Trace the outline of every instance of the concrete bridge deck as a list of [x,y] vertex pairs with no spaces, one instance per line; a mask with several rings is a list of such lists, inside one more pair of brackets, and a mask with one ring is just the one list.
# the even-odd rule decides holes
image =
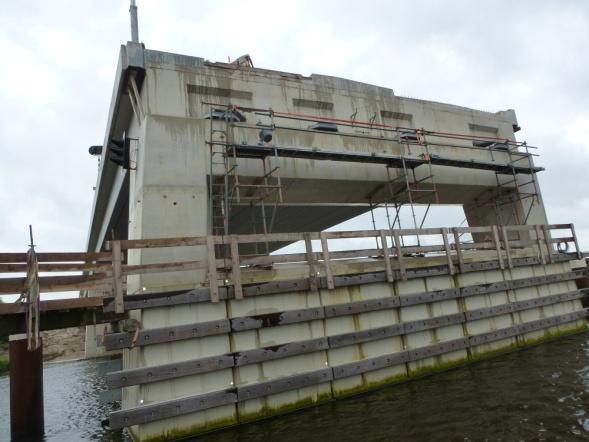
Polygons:
[[[221,217],[212,206],[214,180],[223,181],[223,173],[211,164],[211,144],[219,141],[210,131],[226,131],[225,138],[239,148],[245,157],[236,158],[235,167],[246,197],[259,198],[265,173],[259,156],[280,151],[270,169],[278,166],[281,179],[281,201],[273,215],[267,214],[268,232],[319,231],[367,211],[374,204],[442,203],[463,205],[470,225],[513,224],[516,216],[533,224],[547,223],[535,176],[530,177],[529,171],[539,172],[525,144],[514,140],[519,125],[514,111],[485,112],[458,106],[396,96],[391,89],[315,74],[310,76],[206,61],[201,58],[150,50],[137,43],[122,45],[105,137],[88,240],[88,250],[100,251],[113,230],[117,239],[174,236],[195,236],[219,233],[214,220]],[[228,233],[240,234],[262,232],[259,208],[232,201]],[[110,139],[124,136],[137,140],[132,145],[133,168],[121,171],[109,159]],[[206,117],[213,111],[234,106],[242,112],[246,121],[232,121],[227,129],[221,121]],[[399,189],[404,172],[401,159],[416,171],[409,185],[421,188],[410,198]],[[273,141],[258,147],[259,131],[264,128],[272,131]],[[335,133],[309,127],[317,123],[331,123]],[[149,222],[162,212],[169,213],[169,222]],[[396,182],[392,193],[388,188],[391,181]],[[431,171],[424,157],[431,158]],[[436,194],[423,191],[435,187]],[[518,189],[527,196],[517,198]],[[498,180],[495,172],[506,175]]]

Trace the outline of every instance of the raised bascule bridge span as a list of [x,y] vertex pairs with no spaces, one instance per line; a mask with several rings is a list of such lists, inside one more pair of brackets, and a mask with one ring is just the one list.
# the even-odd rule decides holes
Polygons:
[[[514,111],[485,112],[457,106],[396,96],[393,90],[323,75],[308,76],[256,68],[247,56],[233,63],[211,63],[200,58],[149,50],[133,41],[121,48],[104,143],[90,150],[101,158],[86,253],[0,253],[1,273],[27,272],[28,276],[0,278],[0,294],[26,293],[25,303],[0,305],[0,335],[24,333],[34,342],[38,330],[88,324],[87,355],[122,351],[121,368],[106,374],[108,388],[121,394],[121,408],[107,416],[110,428],[127,428],[136,441],[166,440],[199,434],[322,403],[586,329],[587,266],[572,224],[550,224],[546,218],[533,147],[514,138],[519,127]],[[334,225],[379,208],[386,217],[387,228],[356,231],[331,231]],[[423,228],[440,203],[463,206],[466,226]],[[27,383],[14,370],[13,395],[16,415],[12,428],[31,428],[30,413],[17,410]],[[80,291],[79,299],[34,302],[36,292]],[[26,351],[27,340],[11,340],[19,361],[31,358],[41,350]],[[410,214],[410,225],[400,225],[404,207]]]

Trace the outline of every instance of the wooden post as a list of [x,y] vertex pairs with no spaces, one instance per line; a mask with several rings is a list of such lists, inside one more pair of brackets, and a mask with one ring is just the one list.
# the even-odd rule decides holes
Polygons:
[[502,226],[501,228],[504,245],[505,250],[506,252],[506,256],[509,269],[513,269],[513,264],[510,252],[509,242],[507,230],[506,226]]
[[44,433],[43,375],[42,354],[42,344],[35,350],[27,351],[27,340],[24,336],[9,342],[10,374],[10,425],[12,441],[23,440],[41,440]]
[[571,223],[570,226],[570,228],[576,249],[577,259],[582,259],[583,257],[583,255],[580,249],[577,237],[574,226],[575,225]]
[[542,224],[542,228],[544,236],[544,242],[546,246],[547,250],[548,258],[549,263],[553,263],[553,250],[552,245],[550,241],[550,237],[547,226]]
[[208,275],[210,295],[211,302],[215,303],[219,302],[219,294],[217,277],[216,264],[214,237],[210,235],[206,237],[207,253],[207,259]]
[[442,228],[440,229],[446,254],[448,265],[450,275],[456,274],[455,273],[455,269],[453,263],[449,242],[447,237],[448,233],[448,229],[446,228]]
[[326,273],[327,285],[328,289],[334,289],[334,283],[332,271],[329,257],[329,253],[327,240],[325,232],[321,232],[320,235],[324,264]]
[[123,286],[122,283],[121,260],[121,245],[120,241],[112,241],[112,257],[113,279],[114,302],[115,304],[115,313],[119,314],[124,312]]
[[464,262],[461,248],[460,247],[460,237],[458,232],[456,228],[453,228],[452,230],[455,242],[455,249],[457,254],[459,271],[462,273],[464,272]]
[[243,293],[241,280],[240,261],[238,244],[236,236],[230,236],[230,245],[232,268],[234,291],[234,295],[236,299],[243,299]]
[[542,264],[546,264],[546,258],[541,239],[541,230],[540,225],[535,225],[535,231],[537,243],[539,251],[540,259]]
[[306,252],[307,261],[309,268],[309,287],[310,291],[317,291],[318,287],[317,286],[317,271],[313,252],[311,238],[310,233],[306,232],[308,233],[304,233],[304,237]]
[[505,266],[501,251],[501,244],[499,236],[498,231],[497,225],[493,225],[492,228],[493,242],[494,242],[497,253],[500,269],[505,269]]
[[380,234],[383,251],[383,256],[385,264],[385,269],[388,283],[394,282],[394,277],[391,265],[390,259],[390,255],[387,242],[386,235],[387,231],[383,230],[380,230]]
[[393,230],[392,232],[395,244],[395,245],[399,267],[401,278],[403,280],[407,280],[407,275],[405,265],[404,263],[400,237],[399,233],[397,231]]

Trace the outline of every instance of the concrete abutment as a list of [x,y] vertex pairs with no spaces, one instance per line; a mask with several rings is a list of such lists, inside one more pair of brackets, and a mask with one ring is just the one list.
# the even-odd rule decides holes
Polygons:
[[[124,135],[133,139],[131,170],[123,170],[108,160],[108,149],[104,148],[87,248],[101,251],[114,230],[114,240],[217,236],[221,217],[225,225],[221,236],[260,233],[259,192],[251,190],[265,181],[267,153],[250,153],[281,148],[281,154],[267,160],[281,175],[280,205],[266,220],[274,233],[321,231],[371,209],[372,204],[462,204],[469,226],[493,226],[511,224],[548,224],[532,158],[514,138],[518,126],[514,111],[484,112],[451,105],[396,96],[392,90],[324,75],[306,76],[203,61],[199,58],[148,50],[131,42],[122,49],[105,144]],[[466,264],[481,267],[463,271],[457,248],[445,250],[453,263],[443,272],[427,273],[429,268],[446,264],[447,258],[391,249],[394,281],[387,281],[381,259],[332,260],[333,274],[340,277],[378,273],[378,282],[336,285],[333,289],[283,291],[244,297],[226,296],[218,302],[171,303],[147,309],[137,304],[129,313],[138,329],[109,334],[128,343],[134,334],[144,340],[136,345],[123,345],[123,374],[140,376],[141,382],[123,385],[122,410],[110,416],[117,425],[127,427],[137,441],[167,440],[201,433],[313,405],[448,368],[584,328],[581,294],[576,289],[569,255],[553,254],[561,260],[547,263],[540,250],[525,244],[503,254],[504,263],[483,266],[496,259],[491,232],[473,233],[475,242],[487,242],[482,251],[464,251]],[[141,295],[211,289],[209,273],[201,267],[188,271],[128,275],[126,293],[128,300]],[[126,264],[131,265],[211,260],[205,244],[188,247],[128,249]],[[309,281],[310,268],[302,264],[240,266],[244,286],[297,279]],[[210,152],[224,143],[243,151],[223,173],[216,172]],[[144,114],[134,112],[124,91],[130,71],[141,73],[138,91]],[[353,114],[372,124],[336,122],[337,132],[328,133],[308,128],[311,124]],[[246,121],[233,121],[219,142],[224,121],[206,118],[211,110],[231,111],[235,105]],[[239,182],[244,200],[231,196],[224,212],[215,207],[215,185],[233,196]],[[217,281],[224,293],[231,292],[235,276],[224,270]],[[545,240],[546,253],[553,251],[549,239],[534,232],[517,236],[521,242]],[[259,128],[271,127],[272,143],[258,143]],[[496,147],[480,148],[474,144],[491,136]],[[405,259],[414,275],[405,280],[400,264]],[[322,264],[316,277],[329,281],[328,269]],[[255,252],[248,244],[240,244],[242,258]],[[362,303],[382,302],[382,308],[363,308]],[[411,192],[428,195],[420,200],[411,199]],[[329,313],[349,305],[350,313]],[[404,174],[412,174],[411,184],[404,184]],[[514,164],[513,155],[527,162]],[[511,282],[529,279],[519,287]]]

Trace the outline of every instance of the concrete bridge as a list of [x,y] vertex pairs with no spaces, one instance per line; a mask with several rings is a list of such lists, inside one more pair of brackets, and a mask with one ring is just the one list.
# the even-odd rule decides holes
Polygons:
[[[211,255],[234,267],[233,255],[251,256],[240,265],[265,266],[276,264],[267,254],[302,238],[298,232],[318,232],[374,208],[387,206],[390,232],[400,229],[399,209],[405,205],[462,204],[470,227],[497,226],[501,241],[548,241],[546,253],[553,248],[548,231],[540,233],[536,228],[501,232],[504,225],[547,225],[532,148],[514,138],[520,127],[513,110],[490,113],[451,105],[395,96],[393,90],[320,74],[307,76],[252,67],[248,64],[214,63],[200,58],[149,50],[137,42],[122,46],[102,155],[87,250],[102,251],[108,240],[140,240],[152,238],[290,234],[277,241],[260,240],[204,247],[171,247],[127,250],[128,265],[147,266],[164,262],[211,262]],[[223,321],[225,334],[137,347],[124,351],[123,370],[136,370],[294,342],[353,330],[334,319],[281,328],[276,332],[234,330],[234,317],[287,314],[283,310],[319,307],[339,302],[434,291],[529,277],[546,271],[541,261],[537,269],[464,278],[418,278],[419,282],[389,282],[349,292],[329,283],[328,267],[318,270],[328,286],[300,295],[268,296],[264,301],[236,302],[222,298],[223,290],[210,296],[219,303],[134,309],[129,315],[145,330],[180,327],[198,322]],[[272,362],[229,368],[212,373],[192,373],[181,378],[123,388],[123,410],[119,416],[140,406],[237,387],[237,400],[229,392],[217,406],[148,423],[144,420],[119,421],[118,425],[130,426],[136,440],[187,434],[279,412],[287,404],[311,403],[340,391],[368,388],[370,375],[362,375],[363,382],[326,380],[321,387],[300,387],[297,393],[282,394],[288,400],[259,397],[242,403],[238,389],[256,382],[304,373],[308,368],[327,370],[336,363],[350,363],[392,350],[398,342],[384,340],[380,350],[367,350],[377,344],[365,344]],[[174,292],[203,286],[214,280],[211,265],[189,272],[143,274],[127,277],[127,294]],[[500,304],[510,298],[505,294],[472,304],[452,301],[440,310],[427,306],[406,310],[405,317],[378,320],[380,326],[392,326],[395,322],[441,316]],[[124,169],[109,160],[111,140],[128,138],[130,163]],[[404,253],[444,253],[454,261],[456,250],[418,251],[391,248],[422,244],[418,236],[402,244],[390,236],[391,253],[401,260]],[[403,343],[403,349],[439,341],[431,331]],[[473,240],[490,246],[493,230],[469,231]],[[258,268],[261,280],[284,279],[275,265],[269,274]],[[219,287],[231,285],[236,266],[219,281]],[[563,309],[563,314],[580,310],[578,301]],[[414,215],[412,229],[418,229],[423,222]],[[460,242],[459,235],[444,236],[448,242]],[[548,272],[565,273],[571,269],[566,266]],[[396,370],[384,370],[389,374],[374,378],[389,379]],[[463,361],[470,350],[461,349],[459,359]],[[468,331],[449,335],[462,340]],[[416,364],[405,362],[407,375]],[[571,283],[556,292],[573,290]],[[359,325],[358,330],[375,326]],[[436,363],[445,366],[445,357]]]
[[[89,250],[99,251],[114,230],[116,238],[204,235],[223,224],[215,221],[210,198],[224,192],[221,186],[211,186],[211,175],[220,181],[227,178],[232,210],[228,220],[230,233],[251,233],[252,215],[260,225],[261,199],[270,207],[279,199],[280,204],[274,215],[273,232],[318,231],[369,210],[371,204],[419,203],[462,204],[470,225],[547,223],[532,158],[523,143],[516,142],[514,132],[520,129],[513,110],[490,113],[451,105],[395,96],[392,90],[343,79],[318,75],[305,76],[223,63],[212,63],[199,58],[148,50],[138,43],[128,43],[121,51],[100,167],[88,243]],[[107,159],[111,139],[125,136],[135,139],[130,143],[132,170],[125,171]],[[239,147],[236,160],[222,158],[223,149],[232,143]],[[258,146],[260,128],[272,133],[272,142]],[[222,116],[228,106],[237,106],[239,118],[232,114],[227,125]],[[166,224],[150,214],[166,212]],[[277,184],[280,175],[280,192],[273,191]],[[272,210],[265,211],[268,225]]]
[[[136,441],[182,438],[324,402],[587,328],[582,304],[586,264],[572,224],[548,224],[534,162],[535,149],[514,138],[520,128],[513,109],[494,113],[396,96],[392,90],[315,73],[309,77],[252,67],[251,63],[211,63],[200,58],[149,50],[136,42],[122,46],[103,145],[91,149],[101,157],[86,254],[40,257],[39,271],[83,271],[82,276],[39,277],[39,290],[82,290],[79,312],[90,311],[93,322],[109,324],[103,333],[93,336],[94,327],[88,329],[88,342],[99,342],[94,354],[110,350],[123,350],[122,369],[107,375],[109,389],[122,390],[122,409],[110,414],[111,428],[128,428]],[[423,219],[417,217],[414,205],[462,204],[469,226],[422,229]],[[389,227],[383,230],[326,232],[325,229],[378,207],[385,207]],[[5,334],[25,331],[23,316],[27,306],[0,311],[12,319],[1,329]],[[24,256],[0,255],[5,271],[31,271]],[[23,277],[0,280],[0,293],[20,293],[29,284]],[[413,213],[412,226],[401,226],[399,210],[408,206]],[[299,244],[295,254],[279,250],[287,244]],[[83,324],[88,324],[88,313],[72,313]]]

